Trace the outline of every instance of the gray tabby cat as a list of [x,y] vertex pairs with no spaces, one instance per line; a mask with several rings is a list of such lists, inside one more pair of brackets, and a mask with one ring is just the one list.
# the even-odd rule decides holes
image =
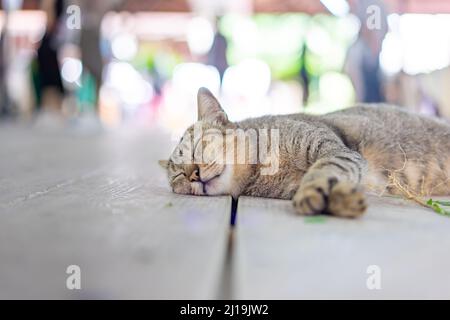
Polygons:
[[[230,121],[217,100],[207,89],[201,88],[198,93],[198,122],[189,128],[168,161],[164,162],[172,189],[175,193],[201,195],[232,195],[235,199],[241,195],[285,199],[292,199],[296,213],[303,215],[326,213],[342,217],[357,217],[364,213],[367,207],[363,190],[367,189],[394,194],[399,194],[398,189],[391,184],[393,178],[413,193],[424,195],[450,195],[450,125],[443,121],[411,113],[399,108],[385,105],[357,106],[340,111],[320,116],[297,114],[261,117],[234,123]],[[278,149],[279,170],[270,176],[261,174],[262,163],[216,163],[213,159],[206,163],[180,163],[179,158],[188,154],[192,158],[200,147],[205,145],[204,137],[194,137],[195,126],[224,135],[227,130],[276,129],[280,132]]]

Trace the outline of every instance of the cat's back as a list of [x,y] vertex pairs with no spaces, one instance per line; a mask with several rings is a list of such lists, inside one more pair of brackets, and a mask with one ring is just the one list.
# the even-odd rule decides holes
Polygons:
[[308,150],[308,139],[302,139],[301,135],[314,137],[314,142],[318,139],[328,140],[331,135],[340,137],[346,147],[358,152],[368,161],[368,171],[363,180],[364,185],[380,186],[385,187],[389,181],[388,176],[389,172],[400,172],[400,181],[414,190],[418,190],[422,188],[431,194],[447,194],[450,187],[450,181],[444,179],[450,175],[450,126],[448,122],[436,118],[420,115],[399,107],[378,104],[374,105],[361,105],[324,115],[318,116],[308,115],[300,113],[296,114],[276,116],[268,116],[244,120],[239,125],[244,128],[272,128],[281,129],[281,141],[287,149],[297,144],[297,151]]
[[439,143],[450,148],[450,124],[443,120],[411,112],[403,108],[385,104],[363,104],[320,116],[299,113],[286,115],[272,115],[248,119],[238,123],[241,128],[275,128],[284,130],[288,133],[292,131],[293,125],[298,128],[306,124],[318,127],[326,127],[333,131],[341,137],[350,148],[359,150],[361,146],[370,145],[400,144],[406,146],[418,144],[422,145]]
[[443,120],[428,116],[417,114],[400,107],[382,104],[375,104],[373,105],[360,105],[325,115],[320,117],[328,126],[335,128],[339,131],[351,142],[359,144],[399,144],[407,146],[420,144],[421,145],[438,142],[442,144],[450,146],[450,127],[449,123]]

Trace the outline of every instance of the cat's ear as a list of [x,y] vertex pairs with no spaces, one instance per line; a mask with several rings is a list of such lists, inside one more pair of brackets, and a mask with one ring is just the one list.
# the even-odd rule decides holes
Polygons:
[[169,161],[165,160],[159,160],[158,163],[162,168],[167,169],[168,167],[168,165]]
[[228,118],[226,114],[222,108],[217,100],[209,90],[203,87],[199,89],[197,97],[198,109],[198,120],[217,123],[224,124],[228,122]]

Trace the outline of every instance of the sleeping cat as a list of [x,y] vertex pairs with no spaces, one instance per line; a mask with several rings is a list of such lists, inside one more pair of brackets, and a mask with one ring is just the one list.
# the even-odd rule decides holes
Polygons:
[[[236,198],[242,195],[286,199],[292,199],[295,210],[300,215],[311,215],[325,213],[342,217],[357,217],[364,213],[367,207],[364,193],[364,189],[393,194],[401,193],[397,185],[415,194],[426,195],[450,195],[450,125],[443,121],[414,114],[395,107],[384,105],[357,106],[321,116],[298,114],[271,116],[249,119],[235,123],[231,122],[215,97],[205,87],[198,91],[198,122],[188,129],[168,161],[162,163],[167,169],[171,187],[175,193],[199,195],[230,195]],[[235,141],[236,137],[230,138],[225,133],[235,130],[254,130],[258,136],[258,141],[262,141],[261,130],[275,130],[279,133],[276,153],[279,169],[271,174],[262,174],[262,169],[268,162],[218,162],[218,155],[222,156],[224,147],[229,140]],[[249,135],[243,140],[247,156],[259,154],[260,145],[251,150]],[[196,157],[199,152],[206,153],[206,157]],[[196,128],[200,128],[202,133],[195,133]],[[239,153],[232,156],[235,161]]]

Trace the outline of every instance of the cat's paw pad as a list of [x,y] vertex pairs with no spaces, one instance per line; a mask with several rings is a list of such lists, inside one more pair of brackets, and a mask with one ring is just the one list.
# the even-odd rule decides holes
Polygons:
[[365,196],[362,187],[350,182],[338,182],[332,189],[329,198],[329,203],[327,211],[331,214],[337,216],[349,218],[353,218],[361,216],[366,210],[367,206]]
[[363,214],[366,210],[367,206],[363,189],[359,185],[345,181],[338,181],[334,178],[325,178],[315,180],[301,187],[294,196],[293,203],[296,212],[301,215],[312,215],[325,213],[341,217],[354,218]]
[[328,203],[328,198],[333,185],[338,182],[333,178],[329,179],[319,179],[311,182],[301,188],[295,195],[293,199],[293,204],[295,209],[298,214],[303,215],[313,215],[322,213],[326,210]]

